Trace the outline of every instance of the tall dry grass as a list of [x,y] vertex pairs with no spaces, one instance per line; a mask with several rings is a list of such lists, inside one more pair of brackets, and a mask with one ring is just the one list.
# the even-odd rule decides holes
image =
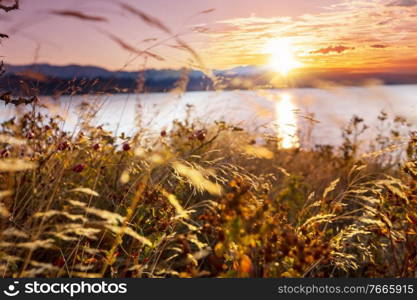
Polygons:
[[[85,114],[79,132],[67,132],[62,129],[62,119],[40,109],[41,104],[37,97],[24,98],[3,93],[0,100],[15,108],[16,114],[0,125],[0,273],[2,277],[291,277],[387,277],[415,277],[417,264],[417,212],[416,208],[417,138],[412,133],[405,154],[399,160],[394,131],[391,136],[380,135],[372,144],[371,152],[366,155],[358,151],[358,138],[366,128],[361,119],[354,117],[343,133],[343,143],[340,147],[320,146],[309,148],[281,149],[278,137],[265,135],[260,136],[224,122],[205,124],[188,120],[174,122],[171,130],[163,131],[154,139],[145,138],[147,129],[139,128],[134,136],[118,135],[91,122],[95,110]],[[123,8],[152,26],[171,34],[170,30],[159,21],[130,6]],[[103,18],[74,11],[54,11],[63,16],[105,22]],[[196,52],[177,36],[172,34],[179,47],[194,57],[196,64],[202,64]],[[110,36],[123,48],[138,55],[151,55],[151,48],[139,51],[118,38]],[[84,103],[82,109],[89,112],[90,103]],[[138,92],[144,83],[138,78]],[[183,92],[186,83],[178,84]],[[387,120],[382,113],[381,122]]]
[[59,128],[60,120],[35,111],[35,102],[25,109],[18,106],[24,113],[1,124],[0,142],[1,228],[0,256],[2,277],[103,277],[200,277],[205,276],[232,277],[371,276],[415,276],[417,215],[415,206],[416,140],[412,137],[407,148],[407,160],[389,164],[378,159],[388,151],[376,151],[367,156],[345,155],[353,149],[347,139],[341,149],[318,147],[314,149],[278,149],[276,137],[264,136],[262,146],[257,143],[253,134],[222,122],[203,127],[192,122],[176,122],[171,130],[161,132],[160,136],[152,140],[142,138],[143,130],[133,137],[123,136],[123,143],[111,132],[85,122],[81,130],[73,136]]

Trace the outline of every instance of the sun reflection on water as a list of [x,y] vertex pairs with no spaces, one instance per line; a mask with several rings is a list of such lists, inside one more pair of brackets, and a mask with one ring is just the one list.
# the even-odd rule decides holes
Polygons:
[[280,148],[288,149],[298,147],[299,145],[299,140],[297,134],[297,129],[296,106],[293,104],[291,95],[287,93],[279,94],[279,99],[275,106],[277,125],[277,134],[280,139],[279,144]]

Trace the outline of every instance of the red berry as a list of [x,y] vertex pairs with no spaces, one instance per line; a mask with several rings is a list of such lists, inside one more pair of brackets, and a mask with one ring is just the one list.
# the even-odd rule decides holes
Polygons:
[[0,156],[3,157],[9,157],[10,153],[9,150],[5,149],[4,149],[0,152]]
[[203,141],[206,137],[206,132],[203,130],[197,130],[194,135],[195,135],[195,136],[199,141]]
[[98,151],[100,148],[100,144],[97,143],[93,145],[93,150]]
[[63,141],[64,142],[60,142],[58,145],[57,149],[61,151],[65,150],[69,148],[69,145],[67,141]]
[[160,134],[162,137],[165,137],[167,134],[166,130],[162,130]]
[[27,139],[33,139],[34,137],[33,131],[32,133],[31,131],[27,133],[26,136]]
[[74,166],[72,170],[73,170],[73,172],[79,173],[83,171],[84,170],[86,166],[83,164],[78,164]]
[[132,148],[131,147],[128,143],[124,143],[122,147],[123,151],[128,151]]
[[53,263],[53,265],[60,267],[64,266],[65,265],[65,261],[62,257],[58,257],[60,258],[55,259]]

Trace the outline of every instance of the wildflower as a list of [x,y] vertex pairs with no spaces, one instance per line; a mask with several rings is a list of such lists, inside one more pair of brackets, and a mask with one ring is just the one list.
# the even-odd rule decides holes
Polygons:
[[9,150],[5,149],[4,149],[0,152],[0,156],[6,158],[10,156],[10,154]]
[[61,257],[58,258],[53,261],[53,265],[56,266],[61,267],[65,265],[65,260]]
[[33,132],[29,131],[26,135],[26,138],[29,139],[33,139],[34,137],[34,136]]
[[83,171],[84,170],[86,166],[83,164],[78,164],[74,166],[72,170],[73,170],[73,172],[79,173]]
[[59,151],[63,151],[69,148],[69,145],[67,141],[64,141],[59,143],[57,148]]
[[131,150],[131,146],[127,143],[124,143],[122,147],[123,151],[127,151]]
[[199,141],[203,141],[206,137],[206,133],[205,130],[197,130],[194,134],[194,135]]

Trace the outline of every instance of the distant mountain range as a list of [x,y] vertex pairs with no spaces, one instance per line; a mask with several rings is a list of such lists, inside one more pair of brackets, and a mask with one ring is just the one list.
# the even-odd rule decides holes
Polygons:
[[[33,64],[29,65],[5,65],[6,72],[0,79],[0,92],[9,91],[21,94],[31,94],[35,93],[42,94],[75,94],[95,92],[112,93],[123,92],[127,93],[135,92],[138,85],[138,81],[142,81],[144,92],[165,92],[180,86],[189,91],[211,90],[218,87],[227,89],[271,88],[277,85],[271,86],[271,79],[276,75],[264,67],[252,66],[242,66],[227,70],[213,70],[213,77],[197,70],[149,69],[142,72],[132,71],[110,71],[100,67],[75,65],[58,66],[47,64]],[[386,84],[417,84],[417,69],[416,72],[398,73],[352,73],[344,71],[330,72],[300,72],[291,80],[291,87],[314,87],[321,81],[330,81],[338,84],[353,85],[362,84],[370,79],[380,79]]]
[[[5,65],[6,75],[19,74],[29,71],[36,72],[52,78],[70,79],[79,78],[87,79],[106,78],[126,79],[133,78],[137,78],[140,72],[118,71],[110,71],[101,67],[91,66],[72,65],[60,66],[45,64],[32,64],[30,65]],[[180,70],[175,70],[167,69],[161,70],[149,69],[145,71],[145,76],[148,77],[164,80],[168,78],[178,77],[182,74]],[[199,71],[192,71],[190,74],[191,77],[201,77],[205,74]]]
[[[82,78],[87,78],[91,79],[96,78],[136,78],[140,72],[136,71],[112,71],[96,66],[69,65],[61,66],[46,64],[14,65],[5,64],[6,74],[18,74],[29,70],[40,73],[46,76],[65,79]],[[214,70],[213,73],[220,76],[231,75],[258,75],[267,71],[266,67],[250,66],[240,66],[235,68],[226,70]],[[167,69],[147,69],[145,72],[145,76],[156,78],[164,79],[181,76],[181,70]],[[200,71],[191,70],[189,76],[195,78],[204,76],[204,73]]]

